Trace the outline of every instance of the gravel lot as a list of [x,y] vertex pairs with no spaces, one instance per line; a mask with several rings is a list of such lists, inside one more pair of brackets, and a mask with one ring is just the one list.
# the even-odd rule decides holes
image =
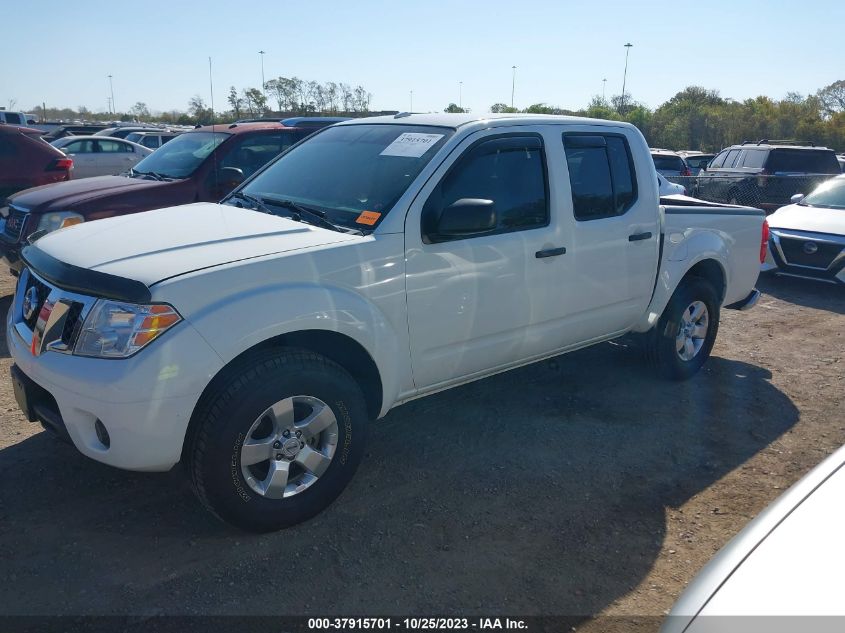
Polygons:
[[[535,614],[661,616],[704,563],[752,517],[845,440],[845,291],[841,288],[789,279],[760,279],[765,296],[751,313],[725,312],[714,355],[701,374],[687,383],[671,384],[654,378],[632,343],[604,344],[404,405],[371,427],[369,451],[353,483],[329,510],[306,524],[280,533],[258,536],[235,532],[202,511],[178,468],[166,474],[137,474],[115,470],[86,459],[21,417],[6,376],[10,362],[4,339],[0,341],[0,575],[4,580],[1,614],[461,614]],[[0,287],[0,312],[5,318],[13,282],[4,275]],[[602,622],[586,620],[578,630],[600,630]],[[632,628],[655,628],[660,619],[653,617]]]

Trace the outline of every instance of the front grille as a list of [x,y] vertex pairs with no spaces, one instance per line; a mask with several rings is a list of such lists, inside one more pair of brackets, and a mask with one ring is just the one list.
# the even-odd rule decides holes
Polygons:
[[[811,239],[780,237],[780,245],[787,263],[793,265],[806,266],[823,269],[827,269],[843,249],[843,244],[815,241]],[[807,252],[806,248],[813,249],[807,245],[815,245],[815,252]]]
[[23,297],[27,298],[32,288],[35,288],[36,292],[37,300],[32,307],[31,313],[28,319],[25,312],[23,316],[24,321],[30,330],[34,330],[38,317],[40,311],[44,303],[51,291],[51,288],[33,275],[29,275]]
[[46,282],[27,269],[23,270],[16,292],[15,305],[15,327],[28,346],[37,341],[38,353],[45,349],[68,353],[72,350],[80,334],[88,311],[94,302],[94,298],[74,294],[55,287]]
[[62,334],[61,340],[68,348],[72,348],[81,331],[83,320],[81,317],[84,306],[81,302],[73,302],[68,312]]
[[10,207],[9,214],[7,218],[4,230],[4,235],[16,241],[20,238],[25,225],[29,216],[28,212],[12,207]]

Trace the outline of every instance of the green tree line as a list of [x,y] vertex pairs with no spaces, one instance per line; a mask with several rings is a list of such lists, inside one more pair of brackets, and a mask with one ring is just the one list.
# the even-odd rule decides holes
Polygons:
[[[578,110],[567,110],[541,103],[534,104],[522,110],[499,103],[490,106],[491,112],[518,112],[544,114],[564,114],[630,122],[641,130],[650,146],[679,150],[715,151],[743,140],[788,139],[812,142],[845,152],[845,80],[839,80],[819,90],[815,94],[806,96],[790,92],[781,100],[760,96],[742,101],[721,97],[718,91],[696,86],[689,86],[655,109],[650,109],[626,94],[624,102],[620,94],[606,100],[599,96],[594,97],[586,107]],[[450,103],[445,112],[460,112],[464,110]]]

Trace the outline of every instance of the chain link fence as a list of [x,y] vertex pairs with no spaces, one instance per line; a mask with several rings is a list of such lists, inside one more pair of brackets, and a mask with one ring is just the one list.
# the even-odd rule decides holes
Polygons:
[[736,204],[763,209],[768,214],[780,207],[791,203],[790,198],[797,193],[808,194],[820,184],[834,175],[720,175],[715,172],[702,172],[696,176],[666,176],[667,180],[684,186],[690,196],[707,201],[730,204]]

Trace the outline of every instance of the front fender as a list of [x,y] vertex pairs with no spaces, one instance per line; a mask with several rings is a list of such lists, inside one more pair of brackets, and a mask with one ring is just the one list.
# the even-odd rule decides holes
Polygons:
[[247,350],[267,340],[286,334],[308,330],[322,330],[343,334],[361,345],[370,355],[377,367],[382,380],[383,400],[381,415],[385,413],[396,399],[401,389],[401,380],[405,371],[400,360],[408,357],[408,349],[400,350],[400,338],[394,326],[380,308],[363,296],[343,287],[311,284],[275,284],[223,296],[190,317],[190,321],[226,364]]

